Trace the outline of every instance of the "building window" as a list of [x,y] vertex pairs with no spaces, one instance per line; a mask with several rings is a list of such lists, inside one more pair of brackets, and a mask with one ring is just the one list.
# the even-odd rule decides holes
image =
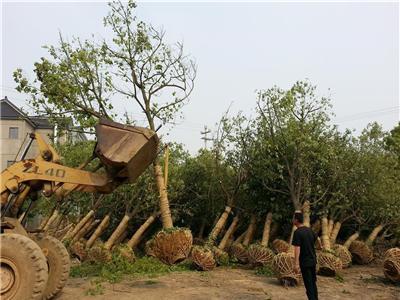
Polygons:
[[15,161],[11,160],[7,160],[7,167],[12,166],[10,165],[14,164]]
[[18,139],[18,132],[19,128],[17,127],[10,127],[9,130],[9,139]]

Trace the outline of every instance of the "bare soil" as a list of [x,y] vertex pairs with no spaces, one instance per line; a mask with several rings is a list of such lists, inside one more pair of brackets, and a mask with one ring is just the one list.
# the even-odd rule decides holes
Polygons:
[[[256,275],[254,270],[249,270],[242,268],[225,268],[221,267],[209,272],[202,272],[190,271],[165,275],[154,278],[128,278],[119,283],[113,284],[104,282],[95,284],[95,278],[70,278],[66,286],[57,299],[62,300],[95,299],[115,300],[136,299],[188,299],[192,300],[203,299],[291,299],[306,300],[304,286],[292,287],[282,287],[275,278]],[[326,300],[340,299],[365,300],[373,299],[386,300],[400,300],[400,286],[388,282],[383,276],[381,266],[353,266],[342,271],[343,281],[333,278],[318,276],[319,299]]]

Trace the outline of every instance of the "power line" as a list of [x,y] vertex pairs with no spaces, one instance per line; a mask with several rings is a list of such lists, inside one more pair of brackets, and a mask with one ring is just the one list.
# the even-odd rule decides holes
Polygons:
[[389,107],[371,111],[363,112],[334,119],[334,123],[338,123],[350,121],[366,118],[382,115],[395,113],[396,112],[400,112],[400,106],[395,106],[393,107]]

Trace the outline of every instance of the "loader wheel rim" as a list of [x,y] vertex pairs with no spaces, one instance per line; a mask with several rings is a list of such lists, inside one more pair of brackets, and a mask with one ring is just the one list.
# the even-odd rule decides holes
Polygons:
[[10,289],[19,284],[19,280],[18,271],[16,266],[13,262],[8,259],[2,259],[0,266],[0,294],[2,295],[9,291]]

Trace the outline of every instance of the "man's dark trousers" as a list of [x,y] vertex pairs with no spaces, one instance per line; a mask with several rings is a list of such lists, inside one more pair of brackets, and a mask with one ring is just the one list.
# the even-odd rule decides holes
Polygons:
[[316,266],[307,267],[305,266],[300,266],[304,284],[306,289],[306,293],[309,300],[318,300],[318,294],[316,282]]

